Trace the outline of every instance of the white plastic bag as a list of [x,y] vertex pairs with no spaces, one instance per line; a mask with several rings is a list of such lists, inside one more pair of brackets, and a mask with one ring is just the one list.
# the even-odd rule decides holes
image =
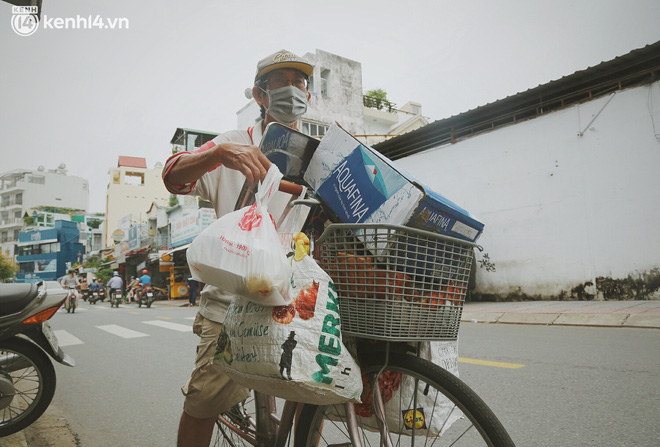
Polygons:
[[308,256],[299,256],[306,246],[303,235],[295,237],[298,256],[293,256],[293,269],[291,293],[295,299],[290,305],[271,308],[257,305],[238,296],[230,304],[224,323],[224,331],[220,334],[213,364],[224,371],[233,380],[247,387],[285,399],[312,404],[330,404],[350,401],[358,403],[362,388],[361,370],[342,341],[336,291],[330,277]]
[[[453,403],[443,396],[438,396],[434,393],[429,393],[424,388],[428,385],[420,380],[417,384],[416,412],[412,407],[415,380],[409,376],[403,376],[399,373],[394,373],[386,370],[379,378],[379,385],[385,406],[385,414],[389,429],[394,433],[409,435],[412,426],[410,417],[415,414],[416,430],[424,430],[429,436],[437,436],[447,429],[457,420],[463,417],[462,412],[455,408]],[[457,341],[441,342],[431,342],[425,341],[420,344],[420,357],[435,363],[454,375],[458,376],[457,356]],[[355,404],[355,409],[360,421],[361,427],[374,431],[378,431],[378,422],[371,406],[371,399],[372,385],[368,383],[367,376],[363,376],[364,386],[361,398],[363,404]],[[328,417],[332,420],[343,421],[346,417],[342,407],[335,407],[328,412]],[[411,403],[407,409],[405,403]],[[352,350],[352,345],[347,342]]]
[[194,279],[215,286],[224,291],[236,294],[261,305],[270,306],[287,305],[292,299],[288,294],[291,274],[291,264],[281,246],[272,216],[268,212],[268,203],[277,190],[282,176],[277,167],[273,164],[264,179],[259,185],[254,204],[223,216],[208,227],[196,237],[188,249],[187,258],[191,273]]

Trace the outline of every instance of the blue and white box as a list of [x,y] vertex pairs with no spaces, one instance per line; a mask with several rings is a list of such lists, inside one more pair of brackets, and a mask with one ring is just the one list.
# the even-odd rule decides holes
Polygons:
[[481,235],[484,226],[465,210],[441,195],[431,190],[374,149],[364,145],[338,125],[333,124],[321,141],[310,161],[304,176],[305,180],[329,208],[345,223],[384,223],[404,225],[473,242]]

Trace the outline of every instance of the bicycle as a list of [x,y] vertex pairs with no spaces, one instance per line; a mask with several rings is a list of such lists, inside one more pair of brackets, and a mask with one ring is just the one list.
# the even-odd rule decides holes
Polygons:
[[[514,446],[513,442],[503,426],[483,400],[459,378],[432,362],[420,357],[424,341],[456,341],[475,244],[425,231],[394,225],[330,224],[316,242],[315,256],[333,279],[338,294],[343,336],[355,337],[355,354],[362,371],[364,384],[363,403],[322,406],[285,401],[253,390],[250,398],[218,416],[215,446],[234,446],[242,445],[283,447],[293,439],[295,447],[383,445],[389,447],[431,442],[435,446],[463,445]],[[292,202],[309,204],[309,200]]]

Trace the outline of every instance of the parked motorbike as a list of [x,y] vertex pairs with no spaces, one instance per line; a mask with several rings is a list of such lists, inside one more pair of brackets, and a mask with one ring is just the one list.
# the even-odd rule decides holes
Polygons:
[[78,293],[76,288],[69,288],[64,304],[67,313],[75,313],[75,309],[77,308],[78,302]]
[[49,405],[53,397],[56,385],[55,371],[48,354],[60,363],[73,368],[75,361],[63,352],[47,321],[51,318],[68,298],[69,292],[61,287],[58,282],[42,282],[35,284],[0,284],[0,363],[0,437],[7,436],[24,429],[40,417]]
[[168,296],[167,289],[154,286],[153,285],[154,295],[154,299],[157,300],[164,300],[168,299]]
[[122,294],[121,289],[110,289],[108,293],[110,298],[109,299],[112,308],[116,306],[118,308],[120,303],[122,300]]
[[154,294],[153,290],[151,286],[148,285],[142,288],[144,289],[139,293],[139,299],[138,304],[140,308],[143,304],[148,308],[150,308],[154,300]]

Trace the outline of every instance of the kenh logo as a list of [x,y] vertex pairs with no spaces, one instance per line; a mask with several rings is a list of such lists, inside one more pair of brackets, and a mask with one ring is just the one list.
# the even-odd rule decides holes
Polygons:
[[13,15],[11,21],[12,28],[17,35],[24,36],[29,36],[35,33],[38,28],[39,23],[38,14],[38,6],[13,6],[12,11]]

